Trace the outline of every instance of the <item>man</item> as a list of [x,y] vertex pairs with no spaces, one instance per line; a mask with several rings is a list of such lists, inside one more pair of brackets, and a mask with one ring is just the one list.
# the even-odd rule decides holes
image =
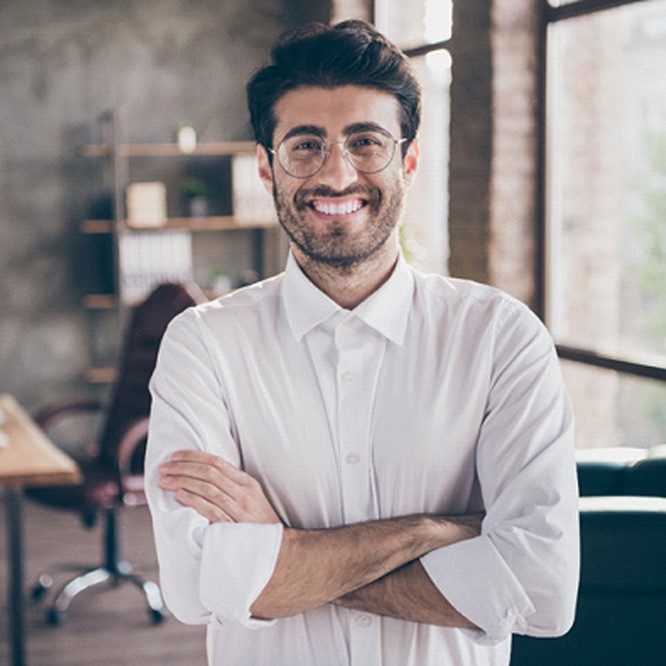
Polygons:
[[165,336],[152,383],[153,403],[146,471],[164,594],[171,609],[183,622],[207,623],[209,664],[458,666],[508,663],[511,633],[550,636],[566,632],[572,621],[577,581],[576,487],[570,410],[550,338],[538,320],[522,304],[487,286],[414,272],[400,254],[397,233],[404,197],[418,166],[419,87],[403,54],[365,22],[349,21],[333,27],[313,26],[284,38],[273,48],[273,63],[256,73],[247,89],[258,150],[260,178],[271,191],[291,249],[285,273],[185,313],[174,321]]

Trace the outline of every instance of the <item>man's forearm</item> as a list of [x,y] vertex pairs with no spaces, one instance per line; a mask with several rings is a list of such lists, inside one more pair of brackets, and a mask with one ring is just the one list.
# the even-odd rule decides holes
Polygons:
[[[260,618],[275,618],[295,614],[339,599],[350,605],[352,597],[345,597],[355,590],[366,587],[432,550],[479,535],[483,514],[450,517],[419,515],[367,522],[332,529],[310,530],[285,529],[273,575],[251,607],[253,615]],[[223,522],[276,523],[280,521],[257,480],[215,455],[200,451],[184,450],[173,454],[169,462],[159,465],[160,485],[167,491],[173,492],[180,503],[193,509],[212,523]],[[381,601],[381,595],[394,593],[394,585],[411,583],[418,584],[417,595],[423,595],[423,603],[432,606],[436,601],[441,612],[452,610],[422,571],[423,576],[412,578],[415,574],[402,574],[362,591],[353,598],[355,603],[374,603],[378,608],[396,604],[392,599]],[[409,611],[396,607],[390,614],[401,617]]]
[[476,628],[474,624],[461,614],[444,598],[431,580],[420,562],[416,560],[411,562],[364,587],[359,588],[334,601],[338,605],[354,609],[404,620],[449,627]]
[[[354,609],[405,620],[450,627],[477,628],[474,624],[456,610],[439,591],[419,561],[410,562],[368,585],[357,589],[335,600],[336,604]],[[454,542],[474,537],[479,533],[481,514],[463,515],[446,519],[456,525],[458,531]]]
[[[274,618],[290,615],[337,600],[344,604],[345,596],[360,588],[365,588],[428,552],[478,534],[479,517],[471,517],[466,525],[452,519],[430,516],[408,516],[384,521],[373,521],[327,530],[299,530],[285,529],[283,542],[273,575],[251,608],[253,615],[262,618]],[[374,588],[373,599],[377,600],[387,584],[394,585],[385,581]],[[371,593],[369,587],[367,592],[359,592],[356,603]],[[394,582],[406,584],[409,579],[400,577]],[[435,587],[434,592],[442,599]]]

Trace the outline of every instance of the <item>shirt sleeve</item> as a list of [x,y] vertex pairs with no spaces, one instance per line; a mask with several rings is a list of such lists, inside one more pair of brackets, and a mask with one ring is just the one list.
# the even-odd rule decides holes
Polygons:
[[219,622],[225,624],[240,623],[245,626],[261,626],[268,622],[251,618],[250,607],[272,575],[281,543],[282,525],[270,525],[210,523],[195,511],[179,504],[171,493],[159,489],[157,467],[177,450],[196,449],[216,453],[235,465],[240,465],[240,457],[224,395],[220,374],[210,353],[196,311],[190,310],[176,318],[169,327],[163,339],[151,383],[152,402],[145,470],[146,491],[151,512],[162,588],[167,606],[182,622],[193,623]]
[[494,354],[487,404],[478,442],[476,464],[486,514],[481,536],[430,552],[421,559],[426,571],[445,598],[481,630],[471,632],[473,638],[484,643],[496,643],[515,633],[537,636],[554,636],[564,634],[573,623],[579,568],[577,489],[573,441],[573,417],[551,338],[537,318],[517,304],[509,303],[497,323]]

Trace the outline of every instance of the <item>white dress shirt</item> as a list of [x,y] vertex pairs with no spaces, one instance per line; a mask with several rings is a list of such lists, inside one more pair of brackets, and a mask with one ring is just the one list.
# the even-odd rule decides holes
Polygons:
[[[208,623],[208,652],[210,665],[333,666],[508,665],[511,632],[542,636],[562,633],[572,622],[578,576],[578,536],[571,412],[551,339],[539,320],[522,304],[495,289],[466,281],[417,273],[401,257],[389,281],[352,311],[344,310],[314,286],[290,257],[284,274],[187,311],[172,322],[164,338],[151,385],[153,403],[146,466],[147,484],[166,605],[185,623]],[[403,621],[329,605],[276,621],[252,619],[249,608],[272,575],[281,542],[282,525],[212,524],[158,488],[156,466],[183,447],[217,453],[258,479],[285,525],[300,528],[324,528],[415,513],[451,515],[486,510],[481,536],[428,553],[420,560],[440,592],[480,630],[451,629]]]

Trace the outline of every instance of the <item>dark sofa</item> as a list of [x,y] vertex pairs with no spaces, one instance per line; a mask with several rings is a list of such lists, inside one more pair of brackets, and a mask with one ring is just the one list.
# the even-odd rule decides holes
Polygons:
[[581,496],[580,511],[581,537],[581,580],[575,624],[568,634],[560,638],[539,639],[515,636],[511,666],[661,666],[666,660],[666,446],[652,449],[605,449],[579,452],[578,473]]

